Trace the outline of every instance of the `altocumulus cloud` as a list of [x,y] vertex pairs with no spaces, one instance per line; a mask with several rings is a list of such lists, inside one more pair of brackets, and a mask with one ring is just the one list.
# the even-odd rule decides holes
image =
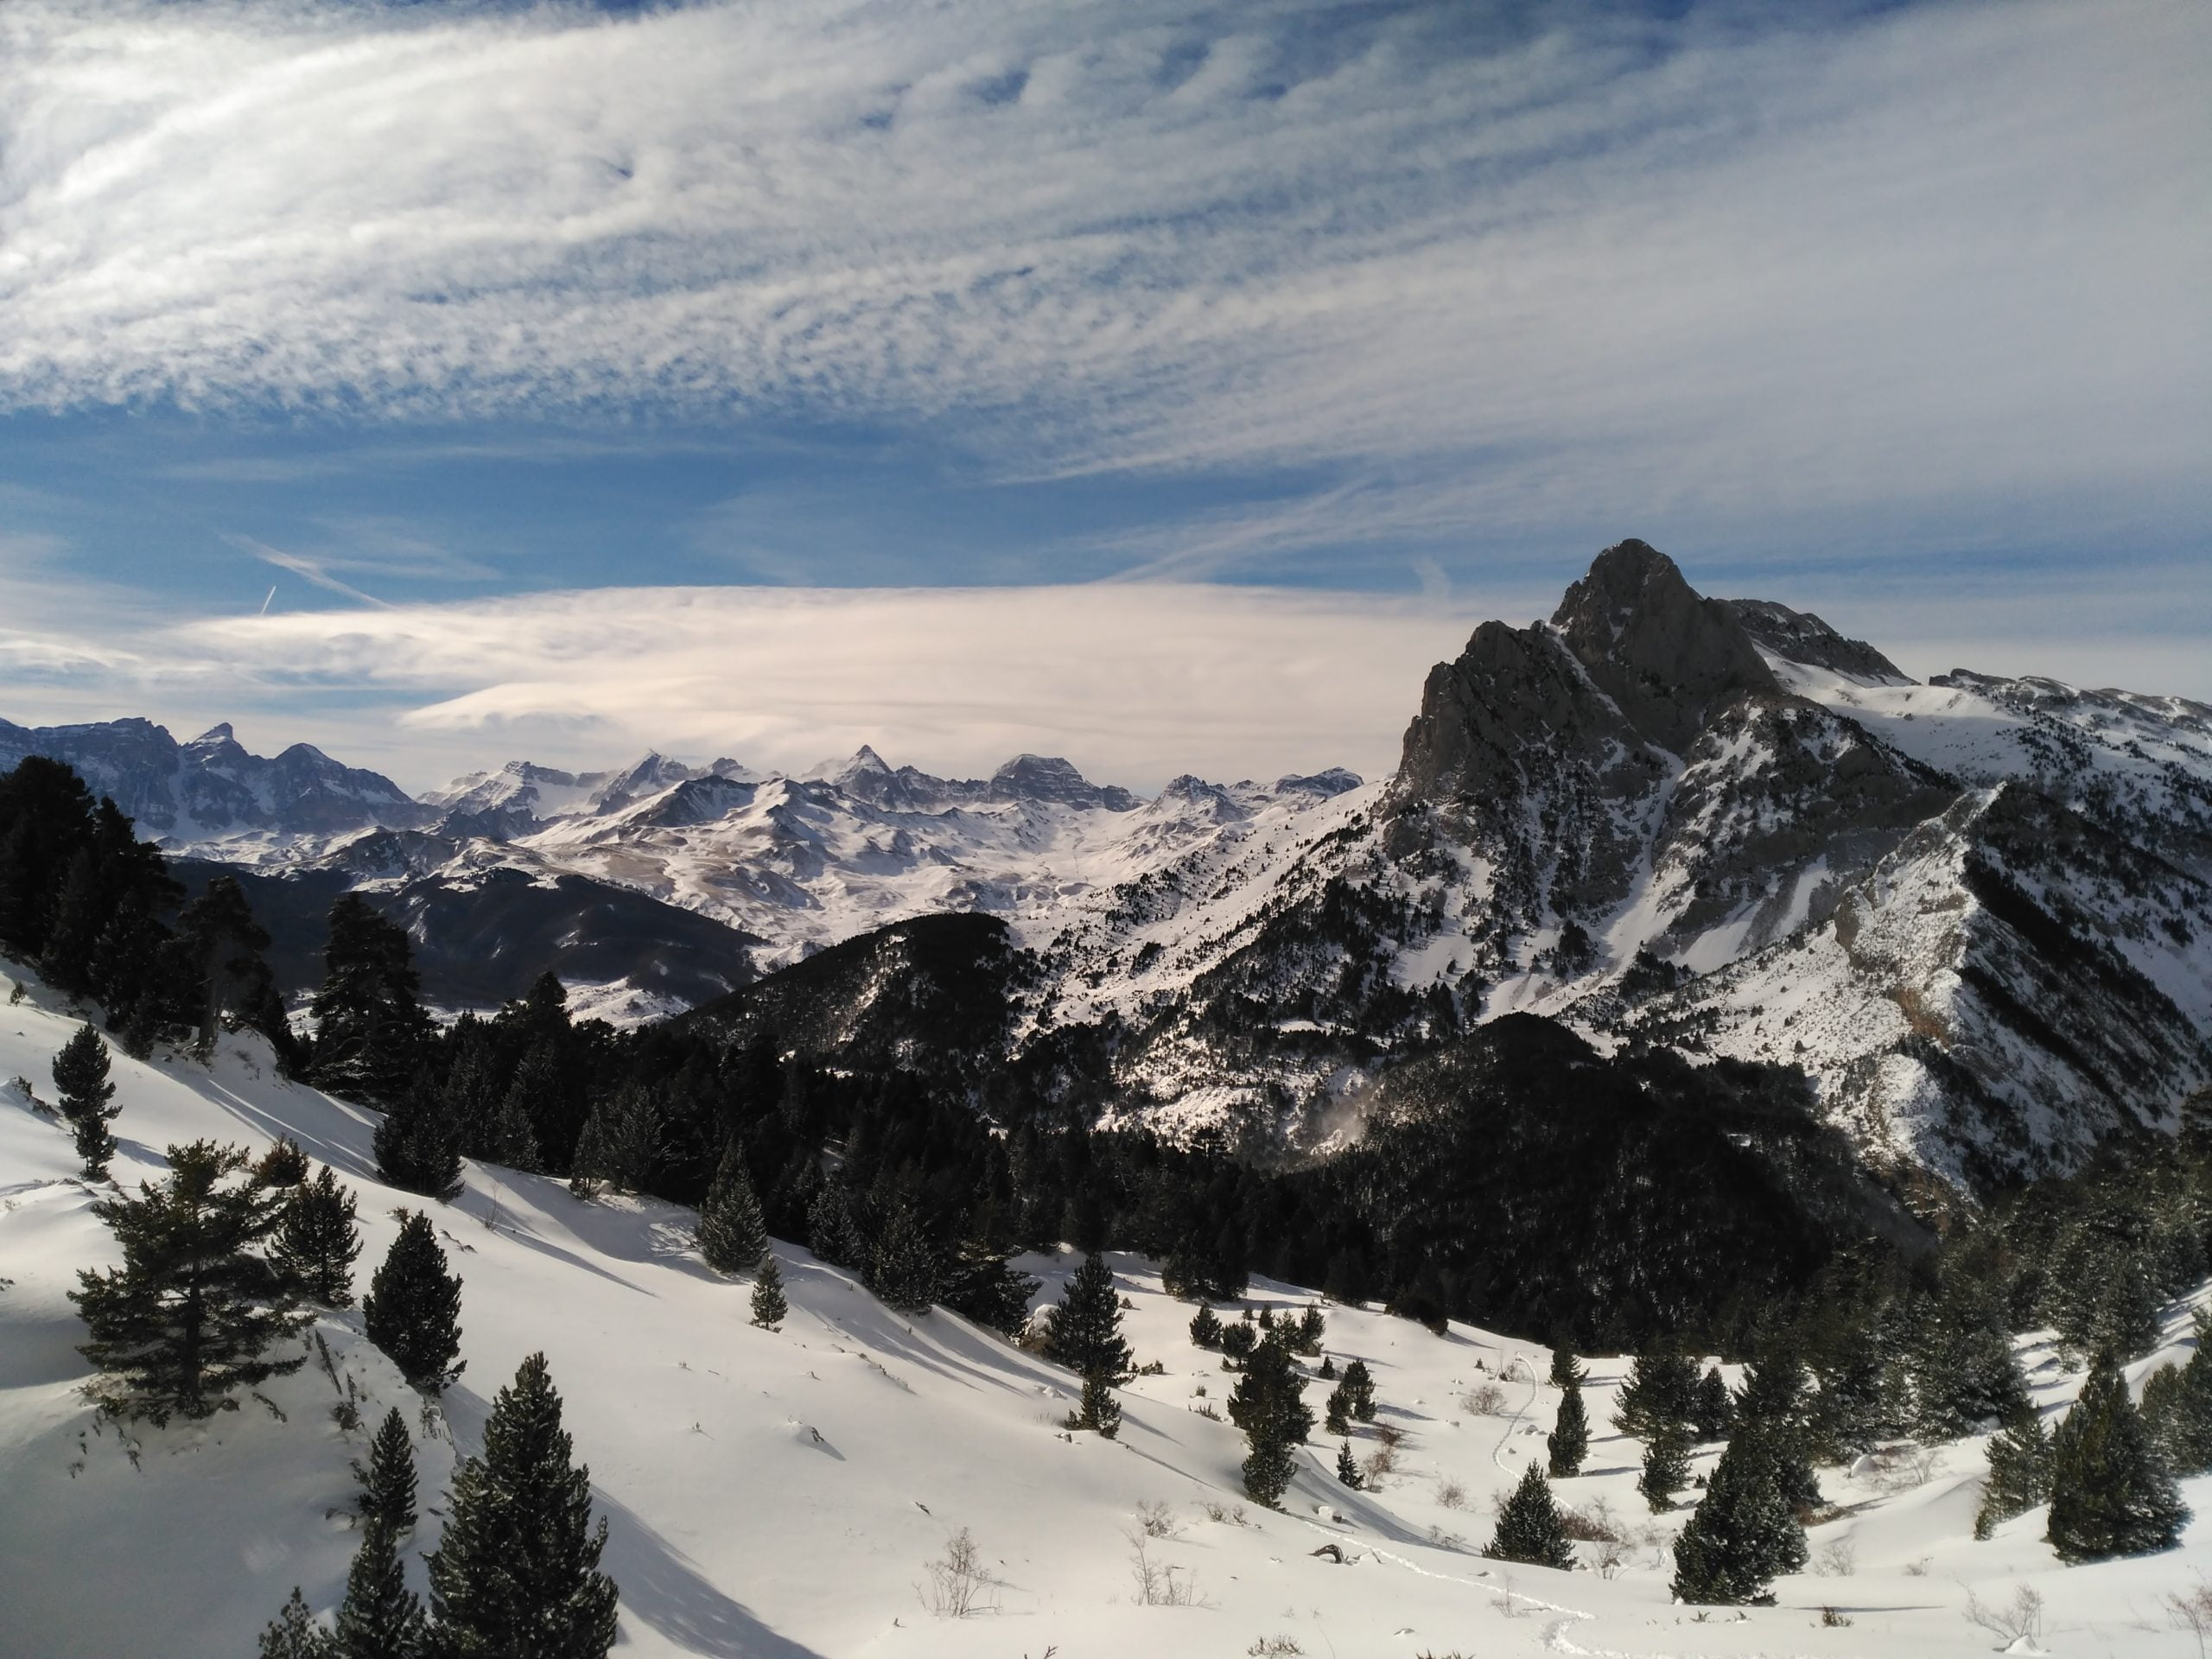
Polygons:
[[1402,516],[1492,531],[1586,513],[1742,524],[1867,501],[1955,516],[2024,499],[2088,516],[2115,493],[2202,505],[2212,139],[2202,118],[2212,11],[2190,0],[1935,6],[1792,20],[1720,6],[1662,24],[1606,5],[1536,8],[1534,29],[1471,22],[1487,8],[1027,3],[696,4],[613,20],[572,10],[12,3],[0,9],[0,407],[292,408],[369,419],[537,415],[929,422],[1007,477],[1096,469],[1332,466],[1420,498]]

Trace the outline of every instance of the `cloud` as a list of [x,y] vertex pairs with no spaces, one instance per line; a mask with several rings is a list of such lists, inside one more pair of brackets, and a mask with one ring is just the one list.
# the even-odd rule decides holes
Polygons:
[[[880,423],[944,435],[1001,476],[1330,467],[1368,503],[1416,489],[1447,532],[1501,533],[1596,517],[1680,525],[1812,523],[1875,500],[1906,514],[2082,518],[2123,498],[2164,523],[2199,520],[2206,505],[2212,147],[2201,97],[2212,69],[2212,12],[2187,0],[1925,6],[1772,24],[1720,6],[1662,24],[1600,4],[1539,9],[1541,29],[1481,22],[1488,10],[1020,1],[671,6],[618,21],[582,11],[15,3],[0,12],[0,407],[283,407],[349,419],[526,416]],[[1185,576],[1242,567],[1266,543],[1228,535],[1199,550],[1160,549],[1156,571]]]
[[1139,586],[842,590],[746,588],[603,589],[477,602],[209,620],[175,632],[174,651],[250,668],[262,696],[338,688],[394,699],[402,731],[438,740],[467,734],[486,753],[526,743],[543,758],[592,760],[649,746],[794,769],[869,743],[893,760],[967,776],[1024,751],[1065,753],[1095,776],[1150,788],[1185,770],[1230,779],[1347,764],[1370,773],[1389,766],[1429,666],[1462,646],[1479,601],[1449,607],[1402,600],[1236,588],[1154,584]]

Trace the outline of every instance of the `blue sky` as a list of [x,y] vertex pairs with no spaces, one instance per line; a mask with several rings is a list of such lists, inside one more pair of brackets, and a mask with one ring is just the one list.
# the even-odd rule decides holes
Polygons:
[[1744,5],[699,4],[633,9],[15,3],[0,14],[0,714],[21,721],[147,713],[183,727],[227,716],[259,747],[308,737],[417,784],[517,752],[582,763],[651,744],[794,765],[870,738],[894,759],[970,771],[1016,747],[1051,747],[1125,781],[1388,762],[1427,668],[1484,614],[1539,615],[1599,546],[1633,533],[1673,551],[1700,587],[1813,607],[1924,672],[1960,664],[2211,696],[2212,364],[2212,15],[2190,3],[1772,7]]

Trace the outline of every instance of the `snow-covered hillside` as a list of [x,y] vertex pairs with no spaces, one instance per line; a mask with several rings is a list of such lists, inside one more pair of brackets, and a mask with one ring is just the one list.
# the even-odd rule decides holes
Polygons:
[[[463,1289],[465,1376],[416,1432],[426,1515],[409,1555],[417,1588],[453,1459],[476,1447],[491,1395],[529,1351],[544,1350],[612,1533],[605,1563],[622,1588],[621,1652],[772,1659],[853,1656],[1372,1655],[1599,1653],[1629,1656],[1980,1654],[1998,1643],[1961,1616],[1970,1596],[2001,1607],[2024,1585],[2045,1601],[2044,1651],[2183,1656],[2196,1650],[2161,1606],[2212,1569],[2212,1478],[2185,1484],[2202,1519],[2178,1552],[2062,1570],[2031,1511],[1979,1545],[1969,1537],[1981,1459],[1975,1442],[1821,1475],[1838,1516],[1811,1531],[1814,1570],[1779,1582],[1775,1607],[1704,1612],[1669,1605],[1664,1544],[1686,1512],[1651,1519],[1632,1490],[1638,1448],[1604,1431],[1618,1361],[1592,1362],[1591,1473],[1556,1484],[1560,1500],[1588,1512],[1606,1504],[1630,1539],[1616,1565],[1567,1574],[1483,1560],[1491,1500],[1540,1452],[1555,1402],[1542,1351],[1455,1324],[1443,1338],[1373,1312],[1330,1306],[1326,1351],[1372,1367],[1383,1408],[1355,1448],[1371,1456],[1382,1426],[1403,1432],[1395,1468],[1373,1493],[1351,1493],[1330,1476],[1334,1446],[1316,1440],[1280,1514],[1256,1510],[1240,1497],[1241,1437],[1214,1415],[1231,1379],[1186,1338],[1190,1306],[1164,1296],[1151,1262],[1116,1259],[1137,1357],[1165,1366],[1128,1387],[1120,1440],[1061,1433],[1076,1380],[950,1313],[903,1319],[801,1249],[779,1245],[793,1306],[779,1332],[749,1326],[745,1287],[709,1274],[690,1247],[691,1214],[656,1202],[576,1200],[558,1183],[472,1165],[464,1197],[435,1215]],[[0,1648],[29,1656],[240,1655],[297,1582],[317,1608],[336,1601],[353,1541],[343,1520],[364,1436],[340,1431],[331,1408],[349,1388],[371,1415],[411,1399],[348,1311],[316,1326],[331,1355],[206,1425],[100,1429],[79,1397],[81,1327],[65,1297],[76,1269],[115,1259],[60,1125],[0,1085]],[[413,1198],[376,1184],[363,1112],[276,1077],[262,1056],[234,1042],[213,1063],[116,1061],[122,1180],[157,1175],[163,1145],[204,1136],[260,1148],[288,1132],[359,1192],[365,1280]],[[0,1009],[0,1074],[46,1088],[46,1064],[77,1022],[18,968],[28,994]],[[933,1618],[918,1586],[965,1528],[998,1583],[975,1619]],[[1134,1560],[1147,1512],[1160,1534],[1141,1545],[1156,1579],[1192,1591],[1192,1605],[1141,1605]],[[2047,1411],[2075,1386],[2037,1343],[2023,1355]],[[1249,1300],[1290,1306],[1307,1293],[1257,1281]],[[2131,1376],[2176,1357],[2186,1310],[2171,1309],[2168,1347]],[[1071,1257],[1032,1258],[1051,1298]]]

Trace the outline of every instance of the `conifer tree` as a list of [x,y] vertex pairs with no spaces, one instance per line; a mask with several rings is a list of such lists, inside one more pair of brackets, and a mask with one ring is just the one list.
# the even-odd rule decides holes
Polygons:
[[349,1571],[347,1591],[337,1613],[330,1651],[334,1659],[416,1659],[425,1652],[426,1625],[419,1598],[407,1587],[396,1533],[380,1520],[372,1518],[364,1527],[361,1541]]
[[2212,1318],[2201,1309],[2196,1315],[2196,1348],[2186,1365],[2164,1367],[2152,1375],[2145,1383],[2140,1409],[2145,1427],[2170,1471],[2179,1478],[2212,1471]]
[[486,1427],[482,1454],[467,1458],[454,1477],[449,1511],[440,1544],[429,1561],[435,1651],[464,1655],[541,1656],[545,1659],[602,1659],[616,1633],[617,1586],[598,1567],[607,1536],[607,1522],[592,1529],[588,1469],[572,1464],[572,1438],[562,1428],[562,1404],[541,1353],[524,1361],[512,1384],[499,1389]]
[[1650,1429],[1637,1488],[1654,1513],[1662,1513],[1673,1508],[1673,1496],[1689,1483],[1690,1428],[1679,1422],[1662,1421]]
[[1987,1540],[1998,1524],[2050,1500],[2052,1468],[2052,1446],[2039,1414],[2031,1408],[2023,1409],[1991,1442],[1987,1452],[1989,1471],[1974,1522],[1974,1537]]
[[412,1440],[401,1412],[395,1406],[388,1411],[372,1440],[368,1459],[352,1463],[353,1472],[362,1488],[357,1504],[365,1523],[384,1525],[397,1541],[404,1538],[416,1527],[417,1491]]
[[1336,1465],[1336,1475],[1340,1483],[1348,1488],[1357,1491],[1363,1488],[1363,1478],[1349,1446],[1349,1440],[1340,1441],[1340,1449]]
[[1579,1389],[1587,1380],[1587,1370],[1580,1363],[1572,1348],[1562,1346],[1553,1350],[1548,1379],[1552,1386],[1563,1389]]
[[1322,1363],[1316,1374],[1319,1379],[1332,1382],[1338,1379],[1338,1373],[1332,1357],[1323,1356]]
[[431,1023],[419,1003],[419,982],[405,929],[378,914],[359,894],[350,893],[340,898],[330,912],[325,979],[309,1007],[317,1024],[311,1063],[312,1081],[332,1093],[382,1106],[393,1105],[409,1093],[431,1033]]
[[353,1300],[349,1271],[362,1249],[356,1227],[356,1198],[350,1189],[340,1185],[332,1170],[325,1165],[314,1181],[299,1183],[286,1191],[275,1249],[279,1262],[295,1278],[306,1299],[332,1308],[350,1306]]
[[1109,1379],[1096,1373],[1085,1378],[1078,1409],[1070,1422],[1070,1427],[1096,1432],[1109,1440],[1117,1435],[1122,1414]]
[[427,1213],[403,1212],[402,1226],[363,1303],[365,1335],[392,1360],[410,1385],[426,1393],[437,1394],[465,1369],[465,1362],[456,1362],[460,1342],[461,1281],[449,1272],[445,1254],[437,1241]]
[[1306,1440],[1313,1428],[1313,1414],[1301,1400],[1302,1382],[1286,1347],[1273,1336],[1256,1344],[1227,1406],[1229,1418],[1247,1435],[1249,1453],[1244,1467],[1247,1491],[1257,1501],[1272,1506],[1279,1500],[1295,1470],[1291,1448]]
[[257,1184],[270,1189],[289,1189],[305,1181],[312,1166],[303,1149],[288,1135],[280,1135],[254,1166],[254,1178]]
[[1045,1352],[1048,1357],[1083,1376],[1102,1375],[1118,1381],[1129,1374],[1132,1363],[1129,1348],[1120,1334],[1121,1313],[1112,1272],[1103,1255],[1094,1250],[1070,1280],[1061,1300],[1047,1314]]
[[296,1586],[278,1617],[264,1628],[259,1641],[258,1659],[334,1659],[331,1634],[315,1623],[299,1587]]
[[1224,1322],[1221,1334],[1220,1349],[1228,1360],[1240,1363],[1250,1355],[1258,1342],[1258,1332],[1255,1325],[1241,1320]]
[[1574,1565],[1573,1552],[1560,1516],[1541,1470],[1532,1460],[1525,1468],[1521,1481],[1502,1506],[1492,1539],[1481,1553],[1485,1558],[1567,1571]]
[[847,1269],[858,1268],[868,1256],[868,1248],[854,1214],[850,1196],[842,1183],[834,1179],[826,1183],[808,1209],[808,1239],[810,1249],[821,1260]]
[[764,1217],[741,1150],[734,1141],[725,1154],[702,1211],[696,1239],[704,1261],[717,1271],[730,1274],[752,1273],[769,1249]]
[[1325,1319],[1317,1306],[1309,1305],[1302,1313],[1299,1324],[1296,1345],[1299,1352],[1307,1356],[1319,1355],[1325,1332]]
[[583,1197],[597,1183],[620,1192],[640,1192],[646,1188],[660,1154],[664,1124],[660,1104],[652,1093],[639,1084],[624,1084],[596,1099],[586,1120],[573,1157],[572,1188]]
[[186,1005],[196,1030],[196,1048],[203,1057],[210,1053],[226,1017],[240,1023],[262,1009],[273,979],[263,956],[271,942],[270,934],[257,923],[241,886],[234,876],[219,875],[180,912],[177,925],[177,958],[187,969]]
[[110,1060],[106,1046],[95,1027],[86,1022],[54,1056],[50,1067],[59,1096],[57,1106],[73,1130],[76,1150],[84,1165],[85,1177],[94,1181],[105,1179],[117,1144],[107,1126],[119,1110],[111,1103],[117,1086],[109,1081]]
[[1553,1478],[1571,1478],[1579,1474],[1588,1451],[1590,1435],[1580,1386],[1570,1375],[1560,1403],[1554,1428],[1547,1438],[1548,1471]]
[[195,1420],[235,1406],[231,1392],[299,1369],[305,1357],[271,1358],[268,1351],[303,1324],[292,1281],[263,1254],[282,1205],[249,1179],[245,1152],[203,1141],[168,1148],[171,1173],[161,1187],[142,1182],[138,1198],[122,1196],[93,1203],[92,1212],[113,1230],[125,1257],[122,1268],[79,1272],[79,1290],[72,1293],[92,1338],[79,1349],[105,1375],[86,1390],[96,1403],[115,1414],[165,1424],[173,1414]]
[[1348,1435],[1351,1431],[1351,1398],[1341,1381],[1330,1393],[1325,1400],[1324,1425],[1325,1432],[1341,1438]]
[[874,1253],[868,1276],[871,1289],[885,1305],[903,1313],[926,1313],[938,1294],[940,1273],[937,1254],[911,1207],[902,1204],[891,1214]]
[[1673,1592],[1677,1600],[1692,1605],[1737,1605],[1766,1600],[1773,1578],[1802,1569],[1808,1555],[1803,1532],[1776,1479],[1774,1460],[1762,1431],[1745,1425],[1720,1457],[1704,1497],[1675,1542]]
[[788,1312],[779,1264],[772,1249],[761,1258],[751,1299],[752,1324],[772,1330],[779,1325]]
[[1376,1391],[1371,1375],[1362,1359],[1353,1359],[1345,1368],[1342,1386],[1345,1391],[1351,1417],[1357,1421],[1372,1422],[1376,1414]]
[[2113,1356],[2107,1351],[2093,1363],[2079,1396],[2052,1436],[2050,1510],[2046,1538],[2061,1559],[2070,1563],[2156,1551],[2173,1546],[2189,1514],[2169,1473],[2152,1445]]
[[390,1185],[448,1203],[463,1190],[460,1126],[448,1118],[440,1093],[423,1077],[394,1096],[373,1134],[373,1146],[380,1179]]
[[1612,1423],[1618,1432],[1648,1441],[1654,1428],[1662,1422],[1687,1423],[1694,1414],[1698,1376],[1693,1359],[1676,1354],[1637,1355],[1618,1392]]
[[1707,1370],[1699,1384],[1694,1401],[1691,1424],[1700,1442],[1711,1442],[1726,1438],[1734,1420],[1734,1402],[1716,1365]]
[[1792,1352],[1775,1351],[1747,1367],[1744,1386],[1734,1404],[1739,1431],[1755,1427],[1783,1498],[1795,1509],[1818,1504],[1821,1496],[1810,1460],[1810,1434],[1807,1410],[1808,1382],[1803,1367]]
[[1221,1344],[1223,1324],[1210,1305],[1202,1305],[1190,1322],[1189,1330],[1193,1344],[1204,1350],[1218,1350]]

